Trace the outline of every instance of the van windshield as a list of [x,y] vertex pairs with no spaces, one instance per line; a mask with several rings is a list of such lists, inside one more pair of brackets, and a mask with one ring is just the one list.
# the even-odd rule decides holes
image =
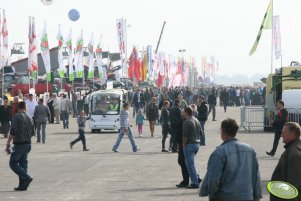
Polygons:
[[91,109],[92,115],[118,115],[120,111],[120,96],[119,94],[107,93],[100,93],[98,94],[93,94],[92,99],[92,105]]

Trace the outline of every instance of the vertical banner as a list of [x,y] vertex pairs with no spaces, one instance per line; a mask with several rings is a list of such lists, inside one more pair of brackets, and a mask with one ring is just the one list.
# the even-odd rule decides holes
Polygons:
[[103,68],[102,61],[102,53],[101,42],[101,38],[100,40],[95,51],[96,56],[96,60],[98,68],[99,78],[101,82],[102,83],[106,82],[106,79],[105,74],[106,76],[105,68]]
[[36,18],[32,17],[31,34],[31,66],[31,75],[33,80],[36,80],[38,72],[38,64],[37,47],[37,41],[36,37],[37,37],[36,33],[35,24],[35,19]]
[[276,60],[280,58],[282,54],[281,51],[281,45],[280,28],[280,17],[278,14],[277,16],[273,16],[273,40],[274,44],[273,42],[274,47],[275,57]]
[[66,39],[66,44],[68,52],[68,64],[69,74],[68,72],[69,76],[69,80],[72,81],[74,80],[74,74],[73,63],[72,59],[73,61],[72,42],[72,33],[71,28],[69,34]]
[[49,46],[47,33],[46,28],[46,21],[44,27],[41,37],[41,44],[40,42],[41,53],[43,60],[47,77],[47,81],[50,81],[51,79],[51,68],[50,57]]
[[6,17],[5,10],[3,10],[3,23],[2,32],[3,44],[3,48],[1,52],[2,54],[2,64],[0,65],[4,66],[7,65],[7,64],[9,60],[9,56],[8,41],[8,34],[7,21]]
[[89,64],[88,77],[90,79],[94,79],[94,51],[93,47],[94,49],[94,45],[93,32],[92,35],[88,45],[89,60]]
[[75,75],[79,78],[83,78],[84,73],[83,60],[83,31],[81,31],[81,34],[76,43],[75,56],[74,62],[76,71],[77,74]]
[[151,81],[152,79],[153,66],[152,61],[152,47],[153,46],[149,45],[147,47],[147,61],[148,73],[148,77]]
[[[126,49],[126,38],[125,40],[126,34],[126,21],[122,18],[116,20],[117,30],[118,43],[120,52],[122,68],[122,76],[125,77],[126,75],[127,66]],[[116,76],[118,74],[117,72]]]
[[27,69],[29,73],[32,71],[31,65],[32,63],[32,53],[31,49],[32,43],[32,23],[30,15],[29,17],[29,26],[28,39],[29,43],[28,44],[28,65]]
[[58,34],[57,32],[58,48],[58,59],[59,67],[58,71],[61,78],[64,78],[65,76],[65,67],[63,61],[63,51],[62,47],[64,42],[63,35],[62,37],[61,30],[60,26],[59,24]]

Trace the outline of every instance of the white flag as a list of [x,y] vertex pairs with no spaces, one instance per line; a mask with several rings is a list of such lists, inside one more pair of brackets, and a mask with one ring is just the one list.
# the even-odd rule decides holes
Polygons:
[[72,81],[74,80],[74,75],[73,64],[73,60],[72,62],[73,58],[72,39],[72,33],[71,28],[69,34],[66,39],[66,44],[68,52],[68,57],[69,73],[69,80]]
[[89,42],[88,47],[89,59],[89,63],[88,78],[90,79],[94,79],[94,43],[93,32]]
[[59,69],[58,71],[61,78],[64,78],[65,72],[65,67],[63,61],[63,51],[62,47],[64,42],[63,35],[62,37],[61,30],[60,26],[59,24],[58,34],[57,32],[58,48],[58,57]]
[[44,64],[46,73],[47,75],[47,80],[50,81],[51,79],[51,68],[50,57],[49,46],[47,33],[46,28],[46,24],[45,22],[44,28],[42,32],[40,40],[41,40],[40,46],[41,50],[41,54],[43,59]]
[[3,57],[2,56],[3,60],[3,63],[1,64],[6,65],[9,59],[8,57],[9,53],[8,46],[8,36],[7,21],[5,13],[5,10],[3,10],[3,25],[2,29],[3,45],[2,53]]
[[275,54],[275,59],[279,59],[280,58],[282,54],[281,51],[281,45],[280,28],[280,16],[273,16],[273,38],[274,44],[273,42]]

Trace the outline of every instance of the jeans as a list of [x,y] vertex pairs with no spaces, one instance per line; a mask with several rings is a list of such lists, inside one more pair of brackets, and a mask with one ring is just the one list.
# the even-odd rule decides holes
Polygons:
[[204,128],[205,124],[205,121],[200,121],[201,128],[200,133],[201,131],[200,136],[200,145],[205,145],[205,132]]
[[224,112],[226,112],[227,111],[228,101],[223,101]]
[[45,143],[46,137],[45,128],[46,130],[46,122],[38,122],[37,125],[37,142],[41,142],[41,128],[42,130],[42,142]]
[[163,135],[162,140],[162,150],[166,149],[165,148],[165,144],[168,134],[170,134],[170,129],[168,125],[162,125],[162,137]]
[[73,117],[77,117],[77,103],[78,102],[74,101],[72,102],[73,116]]
[[31,144],[25,144],[21,145],[14,145],[14,152],[11,154],[9,164],[11,169],[19,176],[19,180],[22,181],[28,180],[30,177],[28,173],[28,153],[30,152],[31,148]]
[[209,105],[209,108],[208,117],[212,109],[212,114],[213,120],[215,120],[216,114],[216,106],[214,105]]
[[271,149],[271,153],[275,154],[279,143],[279,141],[281,137],[282,129],[276,128],[275,131],[273,146],[272,151]]
[[185,158],[183,148],[181,144],[179,144],[178,159],[178,164],[180,165],[181,169],[181,171],[183,179],[183,184],[188,185],[189,185],[189,175],[185,161]]
[[[137,151],[137,147],[134,140],[131,128],[129,126],[127,134],[129,139],[132,146],[132,149],[134,152]],[[117,150],[125,133],[124,128],[125,130],[124,126],[123,128],[120,128],[120,132],[116,142],[114,146],[113,147],[114,150]]]
[[63,126],[64,130],[65,128],[69,128],[69,115],[67,111],[62,111],[62,116]]
[[196,169],[194,160],[197,153],[198,153],[199,147],[200,146],[198,142],[197,144],[186,144],[183,149],[185,158],[185,161],[189,175],[191,179],[191,184],[194,185],[199,185],[199,181],[198,180],[199,176]]
[[86,147],[86,146],[85,131],[80,129],[78,130],[79,134],[79,137],[70,143],[73,145],[78,142],[81,141],[82,141],[83,147],[84,150]]

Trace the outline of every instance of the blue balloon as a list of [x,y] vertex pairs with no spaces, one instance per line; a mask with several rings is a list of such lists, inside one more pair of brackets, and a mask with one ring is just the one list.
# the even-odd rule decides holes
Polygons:
[[80,13],[75,9],[71,9],[68,14],[69,19],[73,21],[77,21],[80,17]]

